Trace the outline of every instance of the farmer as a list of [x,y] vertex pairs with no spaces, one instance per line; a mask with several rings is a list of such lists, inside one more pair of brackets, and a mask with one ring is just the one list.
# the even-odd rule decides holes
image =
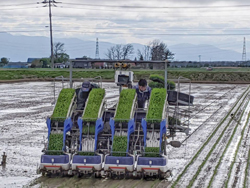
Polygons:
[[133,89],[136,89],[137,96],[138,108],[144,108],[145,106],[146,99],[147,100],[149,100],[151,92],[151,88],[148,86],[147,85],[147,81],[144,79],[140,79],[138,83],[138,85],[134,86]]
[[85,104],[87,100],[89,94],[92,89],[92,86],[90,82],[88,81],[84,81],[82,84],[82,86],[78,93],[77,98],[77,110],[83,110],[85,106]]

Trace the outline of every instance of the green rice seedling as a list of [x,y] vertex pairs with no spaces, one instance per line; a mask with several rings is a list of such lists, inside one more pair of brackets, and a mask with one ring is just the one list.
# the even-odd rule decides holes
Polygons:
[[[113,141],[112,149],[113,153],[112,155],[115,156],[126,156],[127,144],[127,136],[114,136]],[[122,153],[119,153],[120,152]]]
[[136,92],[135,89],[124,89],[123,91],[122,89],[120,96],[116,113],[115,120],[115,121],[124,122],[128,122],[130,118],[131,111],[132,109],[133,101],[135,97]]
[[162,115],[166,98],[166,89],[160,89],[156,88],[152,90],[150,100],[148,111],[146,116],[146,120],[149,122],[161,122],[162,118]]
[[145,157],[159,157],[159,147],[146,147],[145,150]]
[[[49,141],[49,143],[48,150],[52,152],[50,152],[47,153],[50,155],[59,155],[63,154],[63,152],[59,152],[62,150],[63,146],[63,135],[62,133],[60,134],[56,133],[54,134],[50,134]],[[52,151],[57,151],[55,152]]]
[[67,117],[68,110],[71,103],[73,97],[75,93],[75,89],[65,88],[63,89],[62,89],[57,100],[57,102],[52,115],[51,118],[51,120],[60,121],[64,121]]
[[83,118],[82,116],[83,121],[96,121],[98,118],[98,113],[102,102],[105,94],[105,90],[100,88],[94,89],[96,88],[92,89],[90,93],[88,98],[88,102],[85,110],[84,113]]

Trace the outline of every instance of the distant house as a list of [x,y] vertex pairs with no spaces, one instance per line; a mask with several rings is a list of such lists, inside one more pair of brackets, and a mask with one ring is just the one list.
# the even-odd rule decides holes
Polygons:
[[75,58],[77,59],[71,60],[73,68],[83,68],[88,69],[92,68],[91,62],[87,62],[85,61],[89,59],[87,58]]
[[29,66],[27,62],[9,62],[8,64],[3,67],[4,68],[28,68]]
[[42,58],[28,58],[27,61],[27,63],[31,64],[34,60],[40,60]]

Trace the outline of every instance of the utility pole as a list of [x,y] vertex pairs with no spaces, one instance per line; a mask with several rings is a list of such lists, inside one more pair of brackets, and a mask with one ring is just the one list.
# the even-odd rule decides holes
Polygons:
[[165,88],[167,91],[167,70],[168,60],[166,58],[165,63]]
[[96,48],[95,59],[100,59],[99,56],[99,47],[98,38],[96,38]]
[[243,49],[242,58],[242,62],[245,62],[246,60],[246,45],[245,38],[244,36]]
[[54,69],[54,61],[53,46],[53,42],[52,27],[52,21],[51,6],[57,7],[56,6],[55,4],[60,2],[56,2],[55,0],[45,0],[41,3],[46,4],[44,7],[47,7],[47,3],[49,7],[49,12],[50,28],[50,37],[51,53],[51,61],[52,69]]

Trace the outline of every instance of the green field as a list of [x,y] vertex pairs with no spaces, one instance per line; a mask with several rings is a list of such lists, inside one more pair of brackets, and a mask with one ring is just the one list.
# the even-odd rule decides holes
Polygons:
[[[235,67],[230,68],[215,68],[211,71],[208,71],[204,68],[168,68],[168,79],[176,79],[181,76],[187,78],[191,79],[193,81],[201,81],[224,82],[240,82],[244,83],[246,82],[250,82],[250,68],[242,67]],[[39,68],[41,69],[0,69],[0,81],[10,80],[29,79],[35,80],[37,79],[41,80],[46,79],[52,79],[58,76],[62,76],[69,79],[69,69],[54,69],[54,71],[51,69]],[[103,79],[108,80],[114,80],[114,75],[115,71],[112,69],[107,70],[103,69],[73,69],[73,78],[93,78],[101,75]],[[155,74],[164,75],[164,70],[154,70],[134,69],[134,79],[139,80],[140,78],[144,78],[148,79],[151,74]]]

